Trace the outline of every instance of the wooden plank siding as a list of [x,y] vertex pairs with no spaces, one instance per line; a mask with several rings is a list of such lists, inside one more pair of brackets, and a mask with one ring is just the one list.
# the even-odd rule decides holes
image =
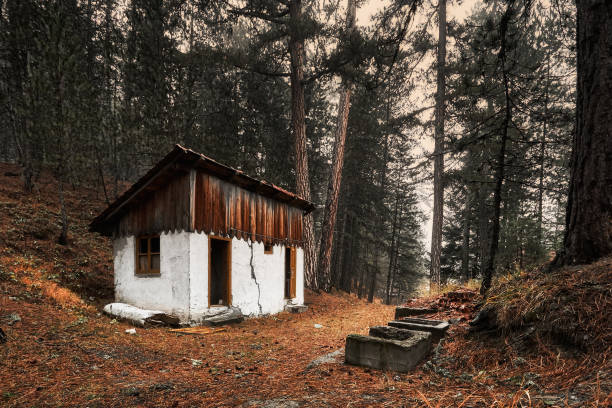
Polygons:
[[182,231],[207,233],[225,237],[250,240],[267,244],[282,244],[292,246],[302,246],[302,216],[315,208],[313,204],[273,184],[251,178],[240,171],[223,165],[179,145],[91,222],[90,229],[108,236],[147,235]]
[[107,236],[139,235],[175,231],[201,231],[269,243],[283,243],[294,245],[302,242],[302,217],[315,209],[314,204],[292,193],[270,183],[252,178],[241,171],[222,164],[204,155],[177,145],[169,153],[94,219],[90,224],[90,231],[95,231]]
[[198,169],[195,181],[194,204],[194,231],[245,239],[270,244],[277,244],[302,245],[302,210],[289,205],[247,190]]
[[138,236],[185,230],[190,230],[191,225],[190,202],[190,180],[189,173],[178,173],[172,178],[130,205],[128,210],[121,216],[115,226],[115,235],[121,236],[132,235]]

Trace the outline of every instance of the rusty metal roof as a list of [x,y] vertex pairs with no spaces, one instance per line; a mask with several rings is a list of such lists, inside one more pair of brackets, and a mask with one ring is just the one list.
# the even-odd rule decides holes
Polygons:
[[222,164],[209,157],[177,144],[169,153],[94,219],[90,225],[90,230],[99,232],[106,231],[109,224],[115,223],[130,206],[133,201],[139,201],[171,179],[179,172],[184,172],[193,169],[199,169],[220,179],[261,195],[300,209],[306,214],[310,213],[316,206],[312,203],[295,194],[263,180],[258,180],[247,175],[241,171]]

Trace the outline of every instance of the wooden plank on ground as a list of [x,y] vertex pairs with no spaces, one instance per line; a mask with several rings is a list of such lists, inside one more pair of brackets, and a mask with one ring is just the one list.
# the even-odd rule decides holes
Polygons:
[[182,334],[195,335],[206,335],[226,331],[227,328],[220,327],[222,328],[200,327],[189,327],[187,328],[171,329],[170,332]]

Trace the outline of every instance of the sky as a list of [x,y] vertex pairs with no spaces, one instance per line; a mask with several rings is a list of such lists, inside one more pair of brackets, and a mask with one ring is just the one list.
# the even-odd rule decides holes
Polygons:
[[[428,218],[426,223],[422,226],[423,242],[426,250],[429,251],[431,246],[432,219],[433,201],[433,185],[432,181],[427,181],[422,183],[418,188],[418,192],[420,197],[419,206],[421,210]],[[447,0],[447,20],[455,19],[457,22],[461,22],[470,15],[472,11],[482,1],[478,0]],[[357,24],[365,26],[369,23],[371,17],[382,9],[390,1],[382,0],[368,0],[357,10]],[[424,155],[433,152],[433,128],[430,134],[420,139],[420,146],[414,152],[414,156]],[[414,106],[415,111],[422,107],[418,103],[430,106],[434,104],[434,100],[429,100],[425,95],[426,91],[424,87],[420,90],[416,90],[422,94],[416,98],[419,102]],[[433,27],[431,34],[437,39],[437,25]],[[425,59],[422,64],[427,65],[431,63],[432,55],[429,59]],[[423,20],[424,16],[417,16],[416,21]],[[437,0],[432,0],[433,4],[437,4]]]

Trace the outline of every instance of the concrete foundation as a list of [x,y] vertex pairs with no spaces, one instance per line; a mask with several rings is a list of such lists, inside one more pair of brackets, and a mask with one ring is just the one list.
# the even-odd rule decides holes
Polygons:
[[424,319],[420,318],[405,318],[398,321],[392,321],[388,323],[389,326],[401,329],[421,331],[425,331],[431,333],[432,337],[432,343],[436,345],[445,334],[449,327],[449,323],[445,321]]
[[[411,331],[388,327],[372,327],[371,332],[384,337],[367,336],[352,334],[347,337],[345,351],[345,363],[379,369],[401,372],[407,372],[413,369],[431,349],[431,333],[425,332]],[[404,338],[399,340],[393,338]]]

